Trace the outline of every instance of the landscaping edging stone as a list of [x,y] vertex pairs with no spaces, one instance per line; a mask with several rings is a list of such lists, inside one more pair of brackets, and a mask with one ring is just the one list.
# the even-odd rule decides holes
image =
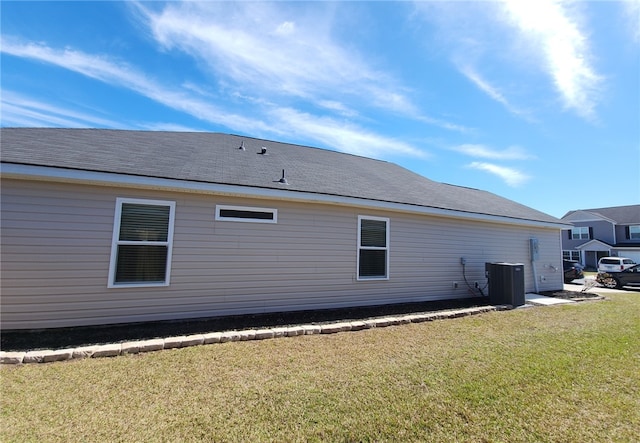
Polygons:
[[11,351],[0,351],[0,364],[18,364],[45,363],[86,358],[93,358],[110,357],[209,344],[221,343],[237,341],[260,340],[303,335],[328,334],[377,328],[444,319],[449,319],[495,311],[512,309],[512,305],[494,305],[450,310],[435,312],[419,313],[352,321],[340,321],[321,324],[315,324],[269,328],[256,330],[228,331],[153,339],[149,340],[131,341],[121,343],[85,346],[66,349],[27,351],[21,352]]

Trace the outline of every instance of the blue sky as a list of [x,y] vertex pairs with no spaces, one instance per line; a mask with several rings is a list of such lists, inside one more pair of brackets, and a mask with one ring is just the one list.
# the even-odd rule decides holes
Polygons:
[[394,162],[433,180],[487,190],[558,217],[570,210],[640,203],[640,1],[560,2],[540,1],[415,2],[2,2],[1,126],[74,127],[223,132],[325,148]]

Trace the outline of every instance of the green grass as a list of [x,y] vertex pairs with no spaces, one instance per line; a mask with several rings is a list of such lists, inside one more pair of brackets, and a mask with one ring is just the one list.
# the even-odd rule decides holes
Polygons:
[[525,441],[536,442],[637,441],[640,428],[640,293],[607,293],[610,300],[490,313],[470,317],[331,335],[316,335],[272,340],[227,343],[104,359],[90,359],[57,363],[2,367],[1,441],[240,441],[244,442],[335,441],[456,441]]

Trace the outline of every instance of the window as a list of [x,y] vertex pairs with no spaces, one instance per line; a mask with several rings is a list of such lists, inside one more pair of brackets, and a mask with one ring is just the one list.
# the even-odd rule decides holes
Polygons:
[[634,226],[630,226],[628,227],[629,233],[628,238],[631,239],[640,239],[640,225],[636,225]]
[[563,250],[563,259],[567,260],[580,262],[580,251],[568,250]]
[[217,205],[216,207],[215,220],[222,221],[235,221],[244,222],[267,223],[277,223],[277,209],[263,208],[247,207],[235,206]]
[[388,279],[389,245],[389,218],[369,217],[359,216],[358,221],[359,225],[358,230],[358,279]]
[[571,239],[575,240],[584,239],[589,239],[590,237],[590,231],[589,227],[576,227],[571,229]]
[[109,287],[146,286],[165,286],[169,284],[169,280],[175,207],[175,202],[117,198],[116,203],[116,209],[112,245],[109,280]]

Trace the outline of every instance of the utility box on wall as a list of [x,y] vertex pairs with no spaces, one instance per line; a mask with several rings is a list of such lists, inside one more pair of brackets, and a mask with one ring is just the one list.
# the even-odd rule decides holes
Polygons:
[[504,304],[509,304],[515,307],[524,305],[525,300],[524,265],[519,263],[485,263],[485,272],[488,279],[490,303],[495,305]]

